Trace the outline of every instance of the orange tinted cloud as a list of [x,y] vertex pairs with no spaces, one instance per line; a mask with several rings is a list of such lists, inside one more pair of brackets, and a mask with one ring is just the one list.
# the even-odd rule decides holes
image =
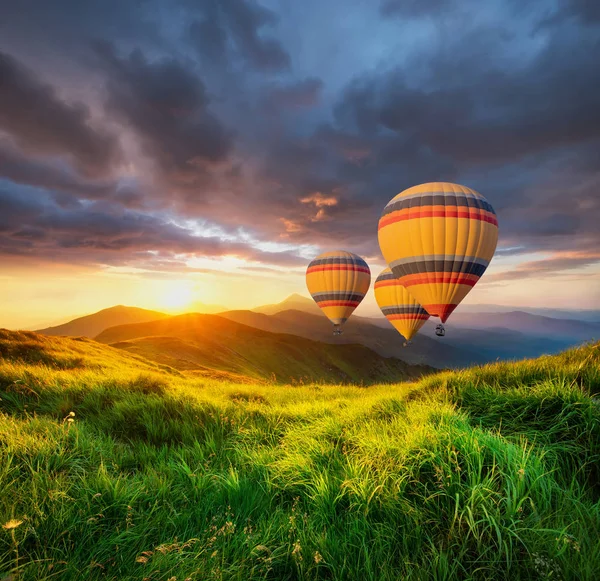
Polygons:
[[315,192],[309,196],[305,197],[300,200],[304,204],[308,204],[312,203],[318,208],[334,206],[338,204],[338,200],[333,196],[325,196],[319,192]]
[[301,232],[303,229],[301,225],[294,221],[283,218],[280,219],[283,223],[285,227],[286,233],[292,233]]

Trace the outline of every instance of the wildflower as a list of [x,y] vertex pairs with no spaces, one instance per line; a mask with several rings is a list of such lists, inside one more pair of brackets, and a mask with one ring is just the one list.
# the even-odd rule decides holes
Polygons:
[[3,525],[3,528],[7,530],[12,530],[18,528],[25,521],[15,519],[11,519]]
[[319,552],[320,551],[316,551],[314,555],[314,560],[316,564],[318,564],[324,561],[323,557],[322,556]]
[[301,545],[299,540],[296,540],[296,541],[293,546],[292,556],[298,561],[302,561],[302,557],[301,550],[302,550]]

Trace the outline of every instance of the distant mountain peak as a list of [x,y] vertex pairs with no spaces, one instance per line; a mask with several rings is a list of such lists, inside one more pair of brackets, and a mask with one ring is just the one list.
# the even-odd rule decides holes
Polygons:
[[312,299],[306,296],[302,295],[298,293],[294,293],[285,298],[281,303],[298,302],[305,302],[311,304],[313,303]]
[[298,293],[293,293],[280,302],[275,304],[261,306],[251,309],[254,312],[272,315],[283,311],[292,309],[310,313],[320,312],[320,309],[312,299]]
[[138,323],[151,321],[161,319],[169,316],[161,312],[149,310],[137,307],[131,307],[123,305],[115,305],[85,316],[79,317],[61,325],[46,328],[37,330],[38,333],[51,336],[79,336],[94,337],[107,328],[117,324]]

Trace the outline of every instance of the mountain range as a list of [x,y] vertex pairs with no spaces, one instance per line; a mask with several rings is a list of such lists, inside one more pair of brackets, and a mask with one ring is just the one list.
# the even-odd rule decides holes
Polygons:
[[295,293],[282,302],[249,310],[225,311],[215,315],[193,313],[175,316],[134,307],[116,306],[57,326],[39,330],[40,334],[86,336],[188,372],[206,373],[210,370],[264,379],[274,375],[282,380],[290,381],[299,377],[375,381],[413,377],[433,368],[455,368],[500,359],[516,359],[554,353],[574,344],[600,337],[600,324],[576,319],[556,318],[519,311],[503,312],[474,312],[464,309],[452,314],[445,338],[435,337],[434,329],[437,320],[430,319],[408,347],[403,347],[404,340],[384,317],[350,317],[340,337],[333,337],[331,326],[312,299]]

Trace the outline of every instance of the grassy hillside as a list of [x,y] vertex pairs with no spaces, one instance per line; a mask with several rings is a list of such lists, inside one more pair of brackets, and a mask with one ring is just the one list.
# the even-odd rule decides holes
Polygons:
[[53,336],[75,336],[94,337],[106,329],[113,326],[123,324],[139,323],[156,320],[168,317],[166,314],[155,311],[119,305],[111,307],[86,316],[77,318],[61,325],[38,330],[36,332],[44,335]]
[[592,396],[600,391],[600,345],[590,345],[556,356],[429,376],[418,383],[364,388],[316,384],[297,387],[237,384],[189,377],[92,342],[4,332],[0,337],[0,577],[15,580],[238,580],[559,579],[597,580],[600,565],[600,406]]
[[418,377],[432,370],[425,366],[411,366],[398,359],[386,358],[361,345],[329,345],[292,335],[271,333],[234,322],[219,316],[195,314],[188,314],[152,322],[133,325],[123,325],[104,330],[96,340],[182,370],[213,369],[281,382],[302,382],[316,380],[343,383],[351,382],[358,383],[389,382]]

